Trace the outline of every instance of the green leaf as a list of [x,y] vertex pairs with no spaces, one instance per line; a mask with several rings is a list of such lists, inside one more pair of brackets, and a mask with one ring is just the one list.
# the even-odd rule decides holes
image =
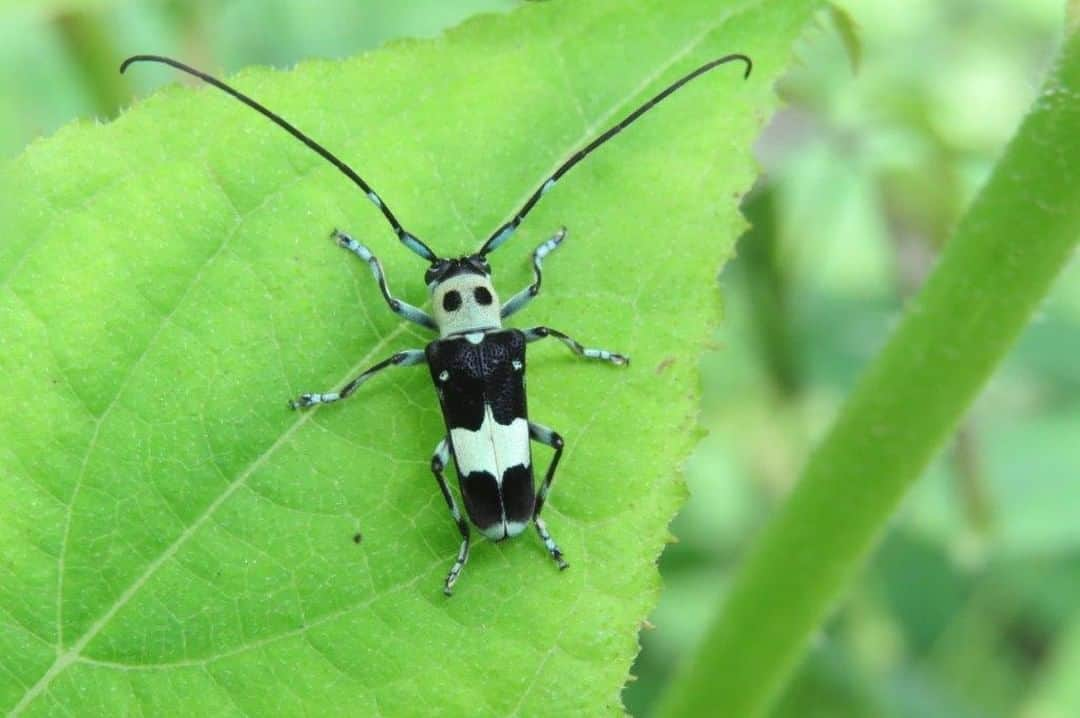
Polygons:
[[444,430],[426,370],[389,370],[347,402],[308,413],[289,412],[284,402],[302,391],[331,389],[395,350],[421,346],[430,339],[386,310],[366,268],[326,239],[332,227],[347,229],[382,257],[396,293],[421,303],[425,265],[399,246],[379,215],[336,171],[271,124],[215,90],[172,87],[106,126],[76,125],[33,147],[3,172],[9,217],[0,251],[0,569],[0,708],[19,714],[433,714],[616,714],[640,622],[657,599],[656,561],[684,491],[673,472],[694,442],[698,358],[717,319],[715,275],[743,224],[735,208],[754,175],[749,144],[776,102],[770,89],[814,3],[609,1],[532,4],[508,16],[479,18],[434,41],[404,41],[352,61],[306,63],[292,72],[246,71],[232,80],[356,165],[412,231],[449,256],[475,248],[565,156],[682,72],[719,54],[746,50],[757,63],[749,82],[735,65],[695,81],[560,182],[493,262],[505,295],[528,281],[528,252],[564,222],[570,238],[547,262],[545,290],[517,325],[553,325],[586,342],[633,355],[629,370],[577,361],[563,347],[538,345],[530,352],[531,415],[562,432],[569,444],[546,515],[572,566],[560,575],[533,534],[497,545],[479,540],[453,599],[440,591],[459,539],[429,471],[429,455]]
[[668,695],[667,714],[754,716],[766,707],[883,530],[897,504],[944,442],[1038,307],[1080,238],[1080,35],[1074,32],[1066,41],[1057,64],[1024,123],[998,163],[993,174],[942,253],[938,265],[878,358],[872,363],[830,431],[810,459],[796,490],[754,547],[696,657]]

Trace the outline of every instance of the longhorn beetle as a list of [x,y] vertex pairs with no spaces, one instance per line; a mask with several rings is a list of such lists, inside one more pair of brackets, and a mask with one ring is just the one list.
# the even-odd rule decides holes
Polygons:
[[[529,197],[511,219],[497,229],[476,253],[456,258],[439,258],[425,243],[405,229],[381,197],[351,167],[274,112],[221,81],[174,59],[155,55],[136,55],[125,60],[120,71],[137,62],[163,63],[198,78],[227,93],[268,118],[333,165],[361,189],[386,219],[401,243],[430,264],[424,276],[432,302],[432,315],[392,295],[380,262],[368,248],[344,232],[335,230],[331,235],[335,242],[367,263],[390,310],[407,320],[440,334],[424,348],[401,351],[367,369],[338,391],[303,394],[288,403],[293,410],[345,400],[370,378],[385,368],[428,364],[448,431],[436,446],[430,467],[461,535],[460,550],[446,578],[443,591],[449,596],[469,556],[470,530],[446,482],[444,470],[451,456],[456,466],[461,494],[469,519],[488,538],[498,541],[521,534],[531,521],[559,570],[569,566],[540,516],[565,445],[559,433],[528,418],[525,385],[526,343],[554,336],[578,356],[624,366],[630,362],[626,356],[605,350],[586,348],[565,333],[541,325],[524,330],[503,328],[502,321],[526,306],[540,291],[542,261],[566,238],[564,227],[532,252],[534,281],[502,304],[493,285],[487,255],[506,242],[537,203],[571,168],[682,86],[719,65],[738,60],[745,64],[744,79],[753,68],[749,56],[731,53],[700,66],[683,76],[569,157]],[[542,443],[555,450],[541,485],[535,494],[530,440]]]

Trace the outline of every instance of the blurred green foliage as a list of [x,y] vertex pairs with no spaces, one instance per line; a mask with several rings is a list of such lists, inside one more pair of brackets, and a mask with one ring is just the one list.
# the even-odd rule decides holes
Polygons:
[[0,119],[0,156],[12,156],[33,137],[47,135],[73,118],[110,118],[136,94],[144,95],[158,85],[176,79],[164,74],[146,73],[122,77],[115,72],[124,57],[145,51],[179,57],[221,75],[254,64],[287,67],[303,59],[348,57],[396,38],[430,36],[478,12],[507,10],[521,3],[515,0],[411,0],[406,3],[338,0],[0,0]]
[[[1064,9],[1060,3],[957,2],[848,2],[859,42],[860,67],[853,73],[851,45],[833,19],[825,16],[801,49],[802,64],[781,88],[792,106],[776,117],[758,146],[766,173],[746,208],[756,227],[740,243],[739,257],[721,279],[728,313],[718,351],[705,358],[707,439],[686,467],[693,497],[673,528],[681,542],[666,553],[661,567],[667,584],[636,670],[641,678],[625,692],[631,711],[646,715],[674,660],[695,640],[757,530],[796,478],[810,447],[828,426],[860,370],[880,347],[899,315],[1031,101],[1059,40]],[[981,398],[954,442],[909,496],[861,581],[827,627],[774,716],[1080,716],[1075,684],[1080,678],[1074,642],[1058,641],[1078,621],[1080,564],[1075,507],[1080,504],[1080,288],[1076,263],[1060,279],[1054,294]]]
[[[667,586],[624,699],[632,712],[646,716],[676,659],[691,647],[748,543],[795,479],[810,447],[826,428],[861,367],[874,355],[1032,99],[1062,32],[1064,8],[1059,0],[848,0],[844,14],[825,15],[801,47],[802,64],[781,87],[791,107],[776,117],[758,145],[765,174],[747,208],[757,227],[741,243],[740,256],[721,279],[728,314],[715,351],[703,359],[707,437],[685,468],[694,495],[673,529],[680,540],[661,562]],[[1073,262],[1035,322],[979,400],[958,436],[910,495],[864,575],[824,631],[773,715],[777,716],[1019,716],[1037,718],[1080,715],[1080,365],[1080,268]],[[7,0],[0,13],[0,154],[9,154],[74,117],[105,117],[149,85],[117,86],[93,67],[110,67],[128,52],[156,51],[184,57],[209,68],[231,71],[252,63],[287,65],[303,58],[347,56],[399,36],[428,35],[477,11],[512,7],[512,0],[419,0],[405,4],[291,0],[211,2],[36,2]]]

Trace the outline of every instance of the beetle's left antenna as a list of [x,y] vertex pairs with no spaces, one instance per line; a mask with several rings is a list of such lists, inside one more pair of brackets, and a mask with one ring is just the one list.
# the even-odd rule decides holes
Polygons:
[[135,55],[124,60],[120,67],[121,74],[132,64],[140,62],[154,62],[164,64],[199,78],[205,82],[227,93],[265,116],[333,165],[363,191],[369,199],[382,213],[399,239],[406,247],[426,260],[433,263],[438,259],[434,252],[423,242],[403,228],[391,210],[365,180],[361,177],[348,165],[286,120],[253,99],[218,79],[181,62],[167,57],[155,55]]

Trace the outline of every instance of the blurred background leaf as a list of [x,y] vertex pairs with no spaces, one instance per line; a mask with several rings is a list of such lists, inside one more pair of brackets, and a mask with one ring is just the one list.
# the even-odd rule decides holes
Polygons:
[[517,0],[414,0],[404,3],[339,0],[149,0],[0,0],[0,126],[0,156],[11,156],[34,137],[47,135],[75,117],[109,119],[136,94],[144,95],[167,80],[166,74],[120,75],[115,71],[124,57],[145,51],[185,58],[190,63],[224,74],[255,64],[287,67],[305,58],[344,58],[399,37],[428,37],[479,12],[506,11],[520,4]]

